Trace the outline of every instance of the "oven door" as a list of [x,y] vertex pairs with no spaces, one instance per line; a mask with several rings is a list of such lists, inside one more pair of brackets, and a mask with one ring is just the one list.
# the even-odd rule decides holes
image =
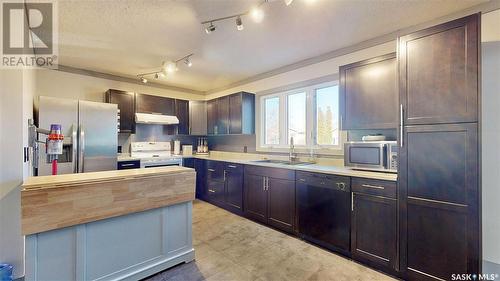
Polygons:
[[158,160],[150,161],[141,161],[141,168],[155,168],[159,167],[176,166],[182,166],[182,159],[177,159],[173,160],[166,160],[156,161]]
[[386,143],[378,142],[368,142],[364,143],[356,142],[349,142],[345,143],[344,152],[344,165],[348,167],[365,170],[386,171],[387,161],[386,157],[387,151],[387,147]]

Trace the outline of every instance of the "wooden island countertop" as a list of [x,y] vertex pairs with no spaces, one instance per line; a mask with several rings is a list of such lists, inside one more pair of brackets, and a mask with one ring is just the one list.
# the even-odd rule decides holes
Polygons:
[[193,169],[183,167],[173,166],[168,167],[141,169],[119,170],[50,176],[31,177],[24,182],[21,193],[22,221],[22,234],[27,235],[129,214],[191,201],[195,199],[195,190],[196,174]]

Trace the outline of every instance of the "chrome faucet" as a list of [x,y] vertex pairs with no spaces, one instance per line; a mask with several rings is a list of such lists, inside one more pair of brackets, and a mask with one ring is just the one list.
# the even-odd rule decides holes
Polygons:
[[297,156],[295,152],[294,141],[293,137],[291,137],[290,140],[290,148],[289,157],[289,161],[292,162],[296,161],[298,157]]

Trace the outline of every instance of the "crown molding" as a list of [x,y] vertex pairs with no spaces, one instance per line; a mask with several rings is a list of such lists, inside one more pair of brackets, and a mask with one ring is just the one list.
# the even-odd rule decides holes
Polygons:
[[180,92],[193,94],[200,95],[205,95],[205,92],[176,86],[169,85],[153,82],[149,82],[145,84],[141,82],[136,79],[116,75],[107,73],[84,69],[64,65],[60,65],[55,70],[69,73],[82,75],[111,80],[116,81],[129,83],[158,88]]

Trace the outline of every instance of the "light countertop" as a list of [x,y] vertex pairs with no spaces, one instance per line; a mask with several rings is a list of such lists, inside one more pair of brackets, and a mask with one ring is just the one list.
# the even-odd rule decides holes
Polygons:
[[112,170],[108,171],[92,172],[85,173],[67,174],[52,176],[40,176],[28,178],[22,185],[24,191],[43,188],[51,188],[76,184],[98,182],[109,181],[113,181],[121,179],[129,179],[147,177],[161,175],[167,175],[188,172],[194,172],[193,169],[176,166],[172,166],[168,167],[163,167],[143,169]]

